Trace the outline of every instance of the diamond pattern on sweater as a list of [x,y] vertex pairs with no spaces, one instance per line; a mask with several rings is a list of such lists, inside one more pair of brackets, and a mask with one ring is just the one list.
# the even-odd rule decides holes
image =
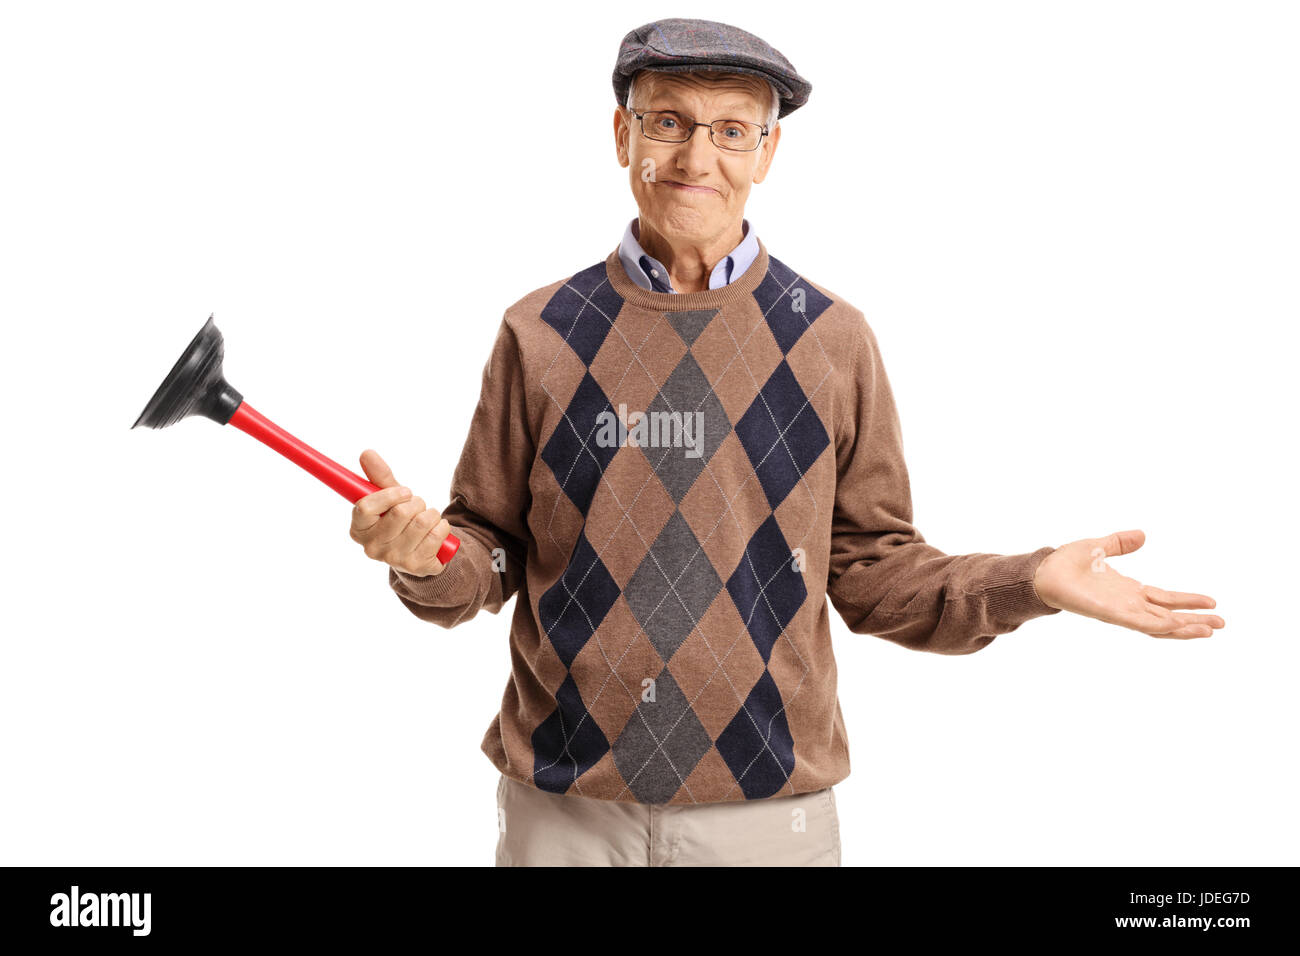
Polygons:
[[561,488],[579,509],[585,513],[598,486],[603,472],[618,451],[617,447],[604,447],[596,441],[598,415],[613,412],[610,403],[592,376],[586,373],[570,402],[562,423],[557,427],[541,453],[542,459],[552,470]]
[[674,512],[626,587],[624,595],[634,615],[664,661],[668,661],[704,615],[724,585],[680,512]]
[[777,508],[818,456],[829,444],[829,436],[787,362],[782,361],[764,385],[759,394],[736,426],[736,431],[752,463],[773,510]]
[[719,309],[701,310],[664,313],[666,318],[688,347],[692,345],[710,322],[719,313]]
[[608,284],[604,263],[600,263],[577,273],[556,292],[541,313],[542,320],[555,329],[585,364],[589,366],[606,338],[622,304],[621,296]]
[[785,715],[785,705],[770,672],[765,671],[750,692],[742,708],[716,741],[717,748],[748,800],[774,795],[785,786],[795,766],[794,745]]
[[[680,502],[732,428],[726,413],[693,356],[689,352],[684,355],[647,410],[649,423],[659,423],[658,436],[665,444],[643,449],[667,491],[676,503]],[[697,444],[698,458],[684,452],[691,440]],[[666,444],[668,439],[681,441],[679,445]]]
[[[729,797],[713,775],[707,799],[762,798],[787,787],[796,762],[783,699],[771,672],[775,645],[786,640],[796,668],[805,660],[786,629],[809,597],[802,574],[792,569],[790,545],[774,513],[831,443],[810,399],[832,367],[817,337],[803,338],[831,301],[770,255],[768,270],[746,303],[721,309],[656,312],[628,308],[608,281],[604,262],[578,273],[554,292],[541,317],[564,340],[540,383],[558,418],[540,454],[562,492],[583,517],[565,572],[538,600],[538,615],[546,640],[568,672],[554,710],[534,731],[536,785],[557,792],[582,793],[582,774],[600,762],[599,775],[617,771],[625,786],[611,797],[649,803],[697,801],[686,779],[698,767],[736,778]],[[596,437],[603,414],[615,415],[618,442]],[[654,679],[656,701],[641,700],[642,683]],[[796,669],[788,692],[792,699],[803,682]],[[638,415],[647,416],[647,430],[629,429]],[[603,796],[619,789],[601,777]],[[790,527],[801,541],[809,529]]]
[[579,538],[566,570],[558,582],[543,594],[538,605],[540,623],[566,668],[590,638],[618,597],[619,589],[583,533]]
[[571,674],[556,692],[557,709],[532,733],[531,743],[534,754],[533,780],[539,788],[556,793],[564,793],[584,773],[602,758],[611,748],[608,741],[587,710]]
[[654,679],[654,701],[643,699],[615,741],[613,755],[616,765],[637,800],[644,803],[665,803],[676,794],[698,762],[712,746],[712,741],[668,669],[664,668]]
[[769,661],[773,647],[802,604],[807,594],[802,573],[794,569],[792,553],[773,514],[753,535],[739,564],[726,583],[726,587],[749,633],[765,662]]
[[778,260],[770,257],[768,272],[753,294],[760,306],[777,343],[783,353],[788,353],[808,328],[831,304],[831,300],[819,292],[807,282],[801,282],[799,276]]

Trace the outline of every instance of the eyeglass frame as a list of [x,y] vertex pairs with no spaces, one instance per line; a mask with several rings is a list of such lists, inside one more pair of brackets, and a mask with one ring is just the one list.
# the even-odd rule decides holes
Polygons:
[[[639,112],[629,107],[629,111],[638,119],[643,137],[654,142],[681,144],[691,142],[695,127],[704,126],[708,128],[710,141],[717,148],[733,152],[750,152],[758,150],[763,144],[763,139],[770,133],[767,124],[757,124],[737,119],[721,119],[713,122],[737,122],[759,127],[761,131],[758,143],[750,149],[739,149],[718,144],[714,136],[714,123],[695,122],[695,117],[684,114],[679,111],[670,109],[644,110]],[[686,127],[689,131],[685,139],[678,141],[657,139],[648,135],[644,128],[644,116],[651,112],[658,113],[671,113],[691,122]]]

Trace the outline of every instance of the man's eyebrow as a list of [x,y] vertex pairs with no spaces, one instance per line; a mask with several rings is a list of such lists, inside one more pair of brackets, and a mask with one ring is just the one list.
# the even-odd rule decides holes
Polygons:
[[[734,118],[734,114],[742,113],[754,108],[753,102],[739,101],[733,101],[720,108],[725,115],[718,118]],[[682,108],[675,106],[659,107],[679,113],[687,113],[688,111]]]

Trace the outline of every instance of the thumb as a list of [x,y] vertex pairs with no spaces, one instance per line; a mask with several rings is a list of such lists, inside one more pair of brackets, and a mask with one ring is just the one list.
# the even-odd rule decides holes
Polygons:
[[1143,531],[1137,529],[1116,532],[1097,542],[1104,550],[1107,557],[1131,553],[1139,549],[1145,543],[1145,536]]
[[378,453],[372,449],[367,449],[360,455],[360,462],[369,480],[381,488],[388,488],[399,484],[388,465]]

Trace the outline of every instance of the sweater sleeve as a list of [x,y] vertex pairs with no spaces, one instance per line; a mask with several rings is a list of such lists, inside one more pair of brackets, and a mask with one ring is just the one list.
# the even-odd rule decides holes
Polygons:
[[853,633],[871,634],[915,650],[954,655],[974,653],[1031,618],[1058,612],[1040,599],[1031,582],[1038,564],[1055,549],[1049,546],[1018,555],[984,554],[949,555],[928,544],[912,523],[912,505],[898,414],[874,334],[863,316],[860,321],[851,372],[848,404],[836,436],[837,484],[833,511],[828,591],[832,604]]
[[447,629],[472,618],[483,608],[494,614],[517,592],[523,580],[528,548],[527,516],[530,502],[529,476],[534,456],[534,443],[529,430],[523,369],[517,339],[507,317],[501,323],[490,355],[483,369],[480,395],[452,481],[449,500],[442,513],[462,543],[456,554],[439,575],[416,576],[388,567],[389,584],[403,604],[417,617]]

